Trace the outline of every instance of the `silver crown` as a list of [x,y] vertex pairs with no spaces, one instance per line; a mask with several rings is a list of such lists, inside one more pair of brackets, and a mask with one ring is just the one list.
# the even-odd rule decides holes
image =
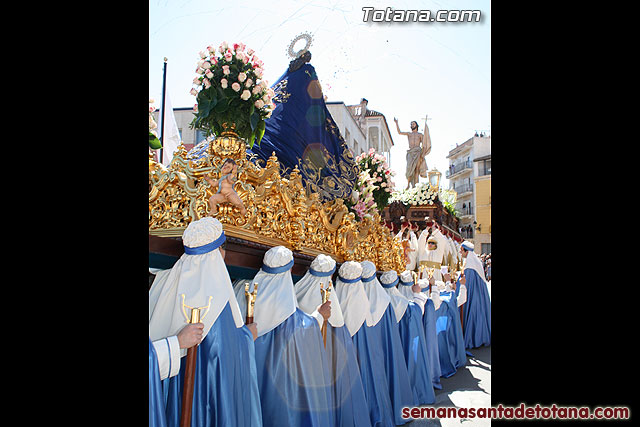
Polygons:
[[[295,37],[291,42],[288,48],[288,53],[289,57],[295,59],[301,56],[304,52],[308,51],[312,44],[313,38],[311,34],[305,32]],[[301,40],[306,40],[306,45],[301,49],[294,53],[294,47],[296,43]]]

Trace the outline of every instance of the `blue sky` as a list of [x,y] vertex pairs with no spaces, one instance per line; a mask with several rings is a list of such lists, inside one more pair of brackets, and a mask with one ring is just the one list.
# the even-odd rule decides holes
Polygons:
[[[404,188],[405,153],[408,148],[407,137],[397,135],[393,118],[397,117],[402,131],[409,131],[409,122],[416,119],[422,132],[425,114],[431,118],[428,123],[433,147],[427,161],[429,168],[436,166],[443,174],[448,166],[447,153],[457,144],[463,143],[477,130],[491,130],[491,9],[489,1],[393,1],[327,0],[293,1],[289,0],[220,2],[208,0],[150,0],[149,5],[149,96],[160,106],[164,57],[168,57],[167,76],[167,89],[174,107],[192,107],[196,99],[190,94],[199,52],[209,45],[218,46],[222,41],[244,43],[264,61],[265,77],[271,85],[284,73],[290,60],[287,54],[288,45],[299,33],[308,32],[313,35],[311,63],[315,68],[328,101],[342,101],[348,104],[357,104],[363,96],[369,100],[369,108],[384,113],[395,145],[391,152],[391,168],[396,170],[396,187]],[[363,23],[363,7],[388,8],[430,10],[433,15],[439,10],[481,10],[481,22],[413,23]]]

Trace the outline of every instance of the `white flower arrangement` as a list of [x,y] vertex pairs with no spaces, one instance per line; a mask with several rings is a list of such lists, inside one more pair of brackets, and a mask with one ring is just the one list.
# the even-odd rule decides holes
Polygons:
[[438,198],[438,190],[433,188],[427,183],[418,183],[414,186],[399,192],[393,192],[389,201],[390,203],[398,201],[406,205],[414,206],[425,205],[433,205]]

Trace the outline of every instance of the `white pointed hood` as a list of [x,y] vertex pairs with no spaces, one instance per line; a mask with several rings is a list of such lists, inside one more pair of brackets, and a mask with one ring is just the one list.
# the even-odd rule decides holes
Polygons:
[[328,255],[320,254],[313,260],[307,272],[294,286],[299,308],[308,314],[313,314],[322,303],[322,298],[320,290],[321,283],[324,289],[330,286],[331,315],[327,321],[334,327],[340,327],[345,325],[343,314],[340,305],[339,300],[332,282],[332,276],[336,268],[336,261]]
[[210,305],[201,312],[201,321],[204,325],[204,337],[206,335],[228,302],[236,325],[241,328],[244,322],[234,294],[230,278],[219,248],[225,239],[221,222],[211,217],[206,217],[189,224],[183,234],[182,239],[185,246],[185,252],[170,270],[159,271],[149,291],[149,335],[152,341],[177,334],[188,322],[186,317],[190,317],[191,309],[185,307],[183,312],[183,301],[186,306],[199,307]]
[[338,271],[338,275],[335,285],[336,293],[341,306],[345,324],[351,336],[355,335],[366,321],[367,326],[373,326],[369,309],[369,301],[366,293],[360,280],[362,273],[362,268],[359,262],[353,261],[347,261],[342,264]]
[[389,296],[382,287],[376,276],[376,266],[370,261],[364,261],[361,263],[362,267],[362,282],[368,298],[373,325],[376,325],[384,314],[391,300]]
[[[262,267],[251,281],[249,292],[253,292],[255,283],[259,284],[254,307],[254,321],[257,325],[258,337],[272,331],[294,313],[297,307],[297,302],[290,270],[293,265],[293,255],[290,249],[283,246],[270,248],[265,254]],[[242,315],[246,318],[246,301],[244,283],[236,283],[235,288],[235,293]]]
[[400,322],[405,313],[410,300],[406,296],[402,295],[396,286],[399,282],[399,278],[396,271],[391,270],[383,273],[380,278],[381,285],[390,297],[390,303],[394,310],[397,322]]

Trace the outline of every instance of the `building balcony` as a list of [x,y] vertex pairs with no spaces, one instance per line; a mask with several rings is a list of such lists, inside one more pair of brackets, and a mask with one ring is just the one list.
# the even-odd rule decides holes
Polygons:
[[471,231],[463,229],[460,233],[461,237],[465,239],[473,239],[474,237],[474,233],[472,229]]
[[467,172],[471,172],[473,168],[473,163],[470,161],[466,161],[457,163],[450,165],[448,170],[447,170],[445,175],[448,180],[456,176]]
[[463,197],[467,195],[467,193],[472,193],[473,191],[473,185],[468,184],[464,184],[451,189],[456,190],[458,197]]
[[460,218],[463,219],[464,217],[471,216],[475,216],[474,209],[472,208],[464,207],[466,208],[456,208],[457,211]]

